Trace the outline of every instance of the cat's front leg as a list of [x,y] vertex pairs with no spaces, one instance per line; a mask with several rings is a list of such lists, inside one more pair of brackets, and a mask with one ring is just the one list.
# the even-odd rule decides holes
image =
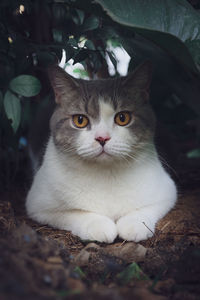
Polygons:
[[117,225],[118,233],[119,237],[120,237],[125,240],[130,241],[138,242],[142,240],[145,240],[153,236],[155,229],[155,223],[146,216],[139,214],[138,214],[132,213],[134,214],[124,216],[117,221]]
[[43,224],[45,222],[57,228],[58,228],[70,231],[75,235],[79,236],[83,240],[93,240],[101,242],[112,243],[117,235],[117,228],[115,223],[109,218],[95,213],[79,210],[72,210],[70,211],[66,211],[50,213],[44,215],[40,214],[40,218]]
[[67,227],[73,234],[77,235],[83,240],[95,240],[101,242],[112,243],[116,237],[117,235],[117,228],[115,223],[109,218],[105,216],[99,215],[95,213],[79,211],[79,212],[73,211],[75,212],[68,213],[67,220]]
[[119,237],[120,237],[125,240],[130,241],[138,242],[149,238],[152,237],[155,231],[155,226],[158,220],[164,216],[171,208],[172,207],[168,205],[165,207],[159,203],[159,204],[150,205],[150,206],[138,209],[120,218],[117,222],[117,228]]

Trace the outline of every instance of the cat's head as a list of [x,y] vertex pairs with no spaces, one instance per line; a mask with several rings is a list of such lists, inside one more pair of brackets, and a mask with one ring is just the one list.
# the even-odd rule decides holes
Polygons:
[[57,106],[50,123],[51,131],[55,145],[62,152],[77,156],[83,160],[99,162],[111,162],[114,160],[128,160],[135,157],[137,153],[153,140],[155,121],[154,115],[149,104],[149,87],[151,79],[151,64],[148,62],[136,69],[134,73],[126,77],[112,79],[87,81],[74,79],[68,75],[61,68],[57,67],[51,68],[49,73],[51,82],[54,90]]

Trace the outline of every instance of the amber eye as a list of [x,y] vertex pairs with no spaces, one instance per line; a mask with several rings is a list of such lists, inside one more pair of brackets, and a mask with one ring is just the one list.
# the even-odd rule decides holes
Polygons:
[[89,121],[87,117],[83,115],[77,114],[79,115],[73,115],[72,118],[74,125],[79,128],[85,128],[89,123]]
[[115,123],[120,126],[124,126],[130,123],[131,119],[131,114],[128,112],[120,112],[116,114],[115,117]]

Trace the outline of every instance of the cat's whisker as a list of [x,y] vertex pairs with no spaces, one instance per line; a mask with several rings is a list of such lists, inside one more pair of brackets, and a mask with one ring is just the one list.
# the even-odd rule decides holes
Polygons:
[[167,159],[164,159],[159,153],[158,156],[159,160],[163,163],[162,164],[172,171],[177,177],[178,175],[174,168],[171,167],[166,160]]
[[71,148],[68,148],[67,145],[62,148],[67,152],[77,151],[76,150],[76,148],[75,147]]
[[128,166],[131,165],[131,161],[124,155],[120,157],[126,162]]
[[91,158],[96,156],[97,154],[98,156],[98,152],[97,152],[93,150],[86,152],[82,152],[78,154],[81,155],[83,157],[89,157],[90,155]]
[[78,152],[78,153],[82,155],[83,154],[93,152],[96,150],[89,148],[91,147],[87,147],[87,148],[80,149],[79,147]]
[[[139,144],[135,146],[134,145],[134,149],[140,149],[144,148],[144,150],[147,146],[149,149],[148,148],[147,152],[149,155],[149,156],[144,158],[143,162],[147,160],[149,161],[150,160],[150,156],[155,156],[155,151],[156,150],[149,148],[153,145],[149,143],[150,144],[145,143],[141,143]],[[172,171],[173,171],[173,172],[177,177],[177,174],[175,170],[170,166],[166,160],[167,159],[164,159],[160,153],[157,153],[157,155],[159,159],[162,163],[165,166]],[[152,161],[155,165],[155,161],[153,160]]]
[[67,154],[76,154],[76,149],[75,148],[71,149],[63,147],[63,152]]
[[131,148],[129,146],[125,146],[121,145],[119,146],[116,145],[110,149],[116,149],[118,151],[122,153],[125,152],[131,152]]
[[70,147],[68,142],[64,142],[63,144],[62,142],[62,146],[64,149],[71,150],[76,150],[76,147],[75,146],[71,146],[70,144]]

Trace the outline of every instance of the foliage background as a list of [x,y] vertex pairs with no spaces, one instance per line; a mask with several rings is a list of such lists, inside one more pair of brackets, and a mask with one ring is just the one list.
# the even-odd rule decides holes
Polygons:
[[164,138],[168,141],[167,137],[175,141],[174,146],[176,152],[186,158],[192,158],[199,157],[200,153],[199,145],[200,115],[200,76],[199,72],[200,62],[200,0],[122,0],[25,0],[1,0],[0,5],[0,177],[0,186],[9,186],[23,163],[24,151],[26,147],[26,138],[36,113],[48,98],[50,88],[45,69],[51,64],[61,61],[63,48],[66,53],[66,62],[72,58],[76,62],[82,63],[90,78],[105,78],[109,76],[107,65],[105,57],[107,53],[116,68],[116,56],[106,47],[109,40],[113,46],[122,45],[131,57],[129,72],[146,59],[150,59],[154,66],[154,72],[151,95],[151,101],[157,115],[160,126],[164,128]]

